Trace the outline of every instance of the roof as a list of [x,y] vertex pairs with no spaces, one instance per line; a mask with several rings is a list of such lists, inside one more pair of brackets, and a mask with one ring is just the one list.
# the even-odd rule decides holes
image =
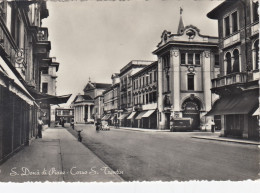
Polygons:
[[91,101],[90,100],[92,101],[93,99],[91,96],[87,95],[77,95],[73,101],[71,102],[73,103],[80,97],[81,97],[85,100]]
[[153,67],[158,65],[158,61],[156,61],[151,64],[147,66],[141,70],[132,75],[132,77],[135,77],[143,73],[147,70],[151,68],[153,68]]
[[227,0],[225,1],[220,4],[207,14],[207,17],[211,19],[218,19],[219,12],[222,12],[224,8],[226,8],[234,4],[234,2],[238,2],[238,0]]
[[111,87],[112,85],[113,84],[101,83],[92,83],[95,87],[95,88],[99,89],[104,88],[106,89]]

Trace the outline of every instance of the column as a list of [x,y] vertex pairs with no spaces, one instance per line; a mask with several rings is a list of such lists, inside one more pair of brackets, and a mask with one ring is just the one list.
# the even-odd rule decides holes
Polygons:
[[180,110],[180,76],[180,65],[179,50],[175,49],[176,50],[171,50],[171,60],[172,64],[171,64],[173,67],[172,72],[173,70],[173,76],[172,81],[173,79],[173,84],[171,90],[171,92],[173,92],[172,98],[172,102],[174,111],[175,111],[179,112]]
[[88,105],[88,119],[92,118],[90,116],[90,105]]
[[[82,109],[83,113],[83,122],[85,122],[85,106],[84,104]],[[87,121],[87,120],[86,119],[86,121]]]
[[203,78],[202,82],[204,90],[204,96],[205,110],[208,111],[211,109],[211,89],[211,71],[211,55],[209,51],[204,51],[203,56],[203,61],[202,68]]
[[[162,59],[160,56],[158,59],[158,97],[157,101],[158,109],[158,127],[160,130],[164,129],[165,125],[165,114],[163,112],[163,97],[162,92],[163,88],[162,79]],[[138,128],[139,126],[139,119],[138,121]],[[140,104],[140,99],[139,102]]]

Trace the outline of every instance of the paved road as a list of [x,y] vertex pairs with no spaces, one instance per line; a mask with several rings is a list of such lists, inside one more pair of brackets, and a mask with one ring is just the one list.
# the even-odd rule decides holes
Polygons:
[[[112,129],[109,131],[101,131],[97,134],[93,125],[76,125],[76,129],[83,129],[82,135],[84,139],[83,143],[108,165],[115,171],[118,169],[123,171],[122,178],[127,181],[131,181],[135,180],[142,181],[149,181],[160,180],[164,181],[181,180],[234,180],[259,179],[259,148],[255,145],[248,145],[204,140],[190,138],[196,133],[182,133],[160,132],[145,132],[131,131],[119,129]],[[67,130],[73,133],[72,129]]]

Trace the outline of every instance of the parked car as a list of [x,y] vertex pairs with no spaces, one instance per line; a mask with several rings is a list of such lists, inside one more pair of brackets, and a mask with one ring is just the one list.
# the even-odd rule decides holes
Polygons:
[[101,130],[110,130],[110,128],[107,121],[101,121]]
[[175,118],[171,120],[170,125],[170,130],[171,132],[178,131],[185,131],[192,130],[191,124],[192,126],[192,120],[193,122],[192,118]]

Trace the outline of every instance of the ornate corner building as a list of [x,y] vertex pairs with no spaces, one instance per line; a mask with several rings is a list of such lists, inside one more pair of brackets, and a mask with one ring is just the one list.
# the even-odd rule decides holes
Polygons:
[[202,120],[206,119],[205,115],[211,108],[212,101],[218,97],[211,94],[211,79],[216,78],[220,71],[219,65],[218,38],[216,37],[201,35],[200,30],[196,27],[191,25],[184,27],[182,20],[182,16],[180,16],[180,20],[178,30],[176,34],[173,34],[165,30],[162,34],[160,43],[158,44],[157,48],[153,53],[158,56],[158,91],[159,129],[170,129],[170,120],[175,117],[189,117],[193,119],[192,127],[195,129],[199,128]]

